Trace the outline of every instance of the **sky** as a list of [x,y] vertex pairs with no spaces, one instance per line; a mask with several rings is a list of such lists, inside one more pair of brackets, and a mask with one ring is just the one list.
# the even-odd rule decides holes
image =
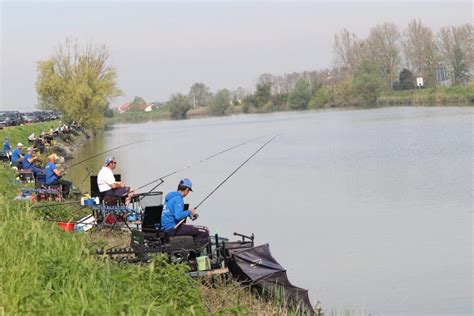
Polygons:
[[1,33],[0,42],[0,109],[30,110],[35,108],[37,101],[35,88],[37,62],[51,57],[59,43],[67,38],[76,39],[81,43],[93,42],[106,45],[111,53],[111,63],[118,71],[118,85],[124,94],[112,102],[116,106],[136,96],[142,97],[149,102],[168,100],[172,93],[187,93],[194,82],[203,82],[214,92],[225,87],[231,90],[241,87],[250,90],[254,88],[258,76],[263,73],[279,74],[330,68],[333,61],[332,49],[335,34],[345,27],[361,38],[365,38],[372,27],[379,23],[392,22],[403,28],[413,19],[417,18],[437,32],[440,27],[472,23],[473,9],[471,1],[429,1],[423,0],[404,2],[396,1],[312,1],[306,2],[284,1],[177,1],[173,2],[145,1],[4,1],[0,0]]

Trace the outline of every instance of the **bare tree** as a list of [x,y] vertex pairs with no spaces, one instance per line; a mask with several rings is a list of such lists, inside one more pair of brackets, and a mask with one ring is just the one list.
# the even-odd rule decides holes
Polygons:
[[344,28],[344,29],[334,35],[334,44],[333,48],[334,56],[334,67],[339,68],[348,69],[351,74],[360,64],[363,58],[363,42],[357,38],[355,34]]
[[380,73],[384,79],[387,90],[393,90],[392,86],[398,75],[398,71],[400,67],[401,58],[400,57],[400,32],[397,25],[390,23],[382,23],[384,24],[379,24],[370,29],[370,33],[367,42],[368,47],[367,48],[368,57],[377,63]]
[[439,54],[435,39],[432,31],[430,28],[423,25],[420,20],[413,19],[408,25],[404,32],[403,43],[404,54],[407,62],[408,69],[410,69],[414,72],[416,76],[420,76],[424,78],[427,85],[436,85],[436,70],[439,60]]
[[470,77],[470,69],[472,69],[474,65],[473,45],[474,37],[472,24],[465,24],[457,27],[455,26],[445,27],[441,28],[438,34],[438,46],[440,50],[443,62],[445,63],[448,68],[451,75],[453,84],[463,84],[469,81]]

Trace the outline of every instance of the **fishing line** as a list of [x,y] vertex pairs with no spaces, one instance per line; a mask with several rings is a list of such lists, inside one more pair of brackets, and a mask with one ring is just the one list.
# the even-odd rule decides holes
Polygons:
[[187,169],[193,166],[194,165],[199,164],[205,161],[215,157],[231,150],[239,147],[249,143],[268,136],[272,134],[265,134],[267,135],[260,136],[242,143],[223,150],[217,153],[216,153],[204,158],[197,162],[195,162],[185,167],[169,173],[144,185],[143,185],[136,189],[134,190],[138,190],[150,185],[159,181],[162,181],[154,187],[149,191],[146,193],[150,193],[165,181],[162,179],[164,179],[170,176]]
[[196,209],[201,205],[211,196],[228,180],[243,166],[260,151],[277,137],[281,134],[278,134],[274,136],[264,144],[248,158],[239,166],[231,173],[215,188],[199,203],[198,204],[195,208]]
[[[277,134],[265,143],[256,151],[240,165],[231,173],[215,188],[200,202],[198,204],[194,209],[196,209],[199,207],[211,196],[228,180],[243,166],[260,151],[272,141],[281,134]],[[186,219],[187,218],[183,218],[182,220],[175,225],[173,229],[175,229],[181,225]],[[197,219],[197,212],[192,219],[194,220]]]
[[89,160],[97,157],[104,154],[109,152],[115,150],[128,146],[138,143],[145,142],[147,142],[143,140],[139,140],[141,141],[137,141],[119,146],[108,150],[95,155],[83,160],[68,166],[68,170],[69,169],[82,163]]

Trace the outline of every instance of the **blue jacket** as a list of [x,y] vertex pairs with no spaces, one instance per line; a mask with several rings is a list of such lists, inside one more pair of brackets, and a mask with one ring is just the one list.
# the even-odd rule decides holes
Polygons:
[[20,149],[16,148],[12,151],[11,160],[12,162],[16,162],[21,156],[21,154]]
[[171,192],[166,195],[165,199],[165,203],[163,207],[163,211],[161,217],[161,229],[165,231],[171,230],[179,221],[186,217],[190,215],[190,210],[184,210],[184,200],[182,196],[180,191],[174,191],[176,192]]
[[34,164],[35,163],[31,163],[27,160],[33,157],[31,155],[27,153],[23,158],[23,169],[31,169]]
[[45,183],[48,185],[53,184],[51,183],[58,179],[61,178],[55,174],[54,171],[58,167],[52,162],[48,162],[45,167],[45,175],[46,179]]
[[11,147],[8,141],[5,141],[3,144],[3,151],[5,152],[9,152],[11,149]]

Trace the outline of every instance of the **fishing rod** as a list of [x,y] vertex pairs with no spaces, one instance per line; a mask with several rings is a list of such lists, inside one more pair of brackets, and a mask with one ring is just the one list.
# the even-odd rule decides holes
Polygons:
[[138,141],[137,141],[119,146],[108,150],[95,155],[83,160],[68,166],[69,169],[82,163],[89,160],[97,157],[106,153],[128,146],[138,143],[142,142],[146,142],[142,140]]
[[156,187],[157,187],[163,183],[164,183],[164,179],[170,176],[187,169],[191,167],[196,164],[199,164],[205,161],[215,157],[231,150],[239,147],[262,138],[269,136],[271,134],[265,134],[267,135],[260,136],[239,144],[223,150],[217,153],[211,155],[202,159],[199,161],[186,166],[186,167],[176,170],[165,175],[146,184],[139,187],[139,188],[135,189],[135,191],[143,188],[159,181],[160,181],[157,185],[147,192],[148,193],[153,192]]
[[198,204],[195,208],[196,209],[199,207],[211,196],[228,180],[243,166],[252,158],[265,147],[277,137],[281,134],[278,134],[274,136],[264,144],[248,158],[239,166],[231,173],[215,188],[199,203]]
[[35,208],[40,208],[53,206],[66,205],[70,204],[81,203],[80,199],[79,201],[73,201],[58,203],[49,204],[37,205],[31,207],[32,209]]
[[[222,181],[221,181],[217,187],[216,187],[202,200],[198,204],[194,209],[196,210],[211,196],[227,181],[242,167],[252,158],[265,147],[276,138],[281,134],[277,134],[265,143],[256,151],[241,164]],[[178,222],[174,228],[175,229],[181,225],[186,219],[187,218],[185,218]],[[197,219],[198,215],[197,212],[192,218],[193,220]]]

